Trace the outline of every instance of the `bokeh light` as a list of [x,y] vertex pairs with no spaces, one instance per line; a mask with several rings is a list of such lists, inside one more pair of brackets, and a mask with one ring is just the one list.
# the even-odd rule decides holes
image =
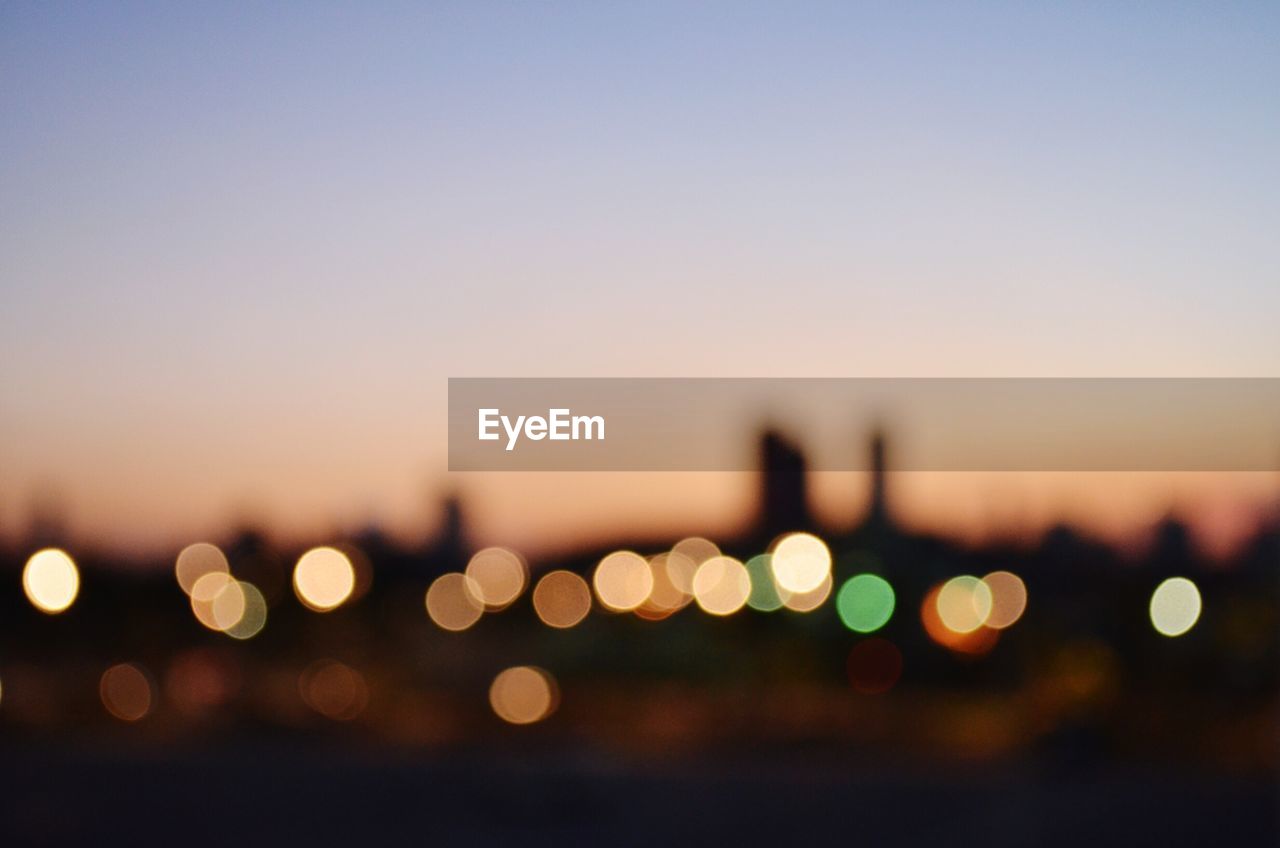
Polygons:
[[791,611],[801,613],[810,613],[821,607],[830,597],[833,586],[832,574],[828,573],[821,583],[813,590],[806,592],[794,593],[786,590],[779,586],[778,590],[784,607]]
[[751,581],[745,565],[732,557],[716,556],[703,562],[696,571],[693,580],[693,595],[699,607],[712,615],[723,616],[737,612],[745,605],[751,592]]
[[811,592],[819,588],[825,579],[830,578],[832,562],[830,551],[824,542],[811,534],[803,533],[792,533],[781,538],[773,548],[771,563],[778,588],[796,595]]
[[193,585],[190,598],[191,608],[198,621],[210,630],[225,632],[239,624],[244,617],[246,610],[246,596],[243,586],[228,574],[215,571],[204,574]]
[[305,703],[322,716],[337,721],[349,721],[359,716],[367,706],[369,697],[368,687],[363,676],[357,670],[346,664],[335,660],[322,660],[307,668],[299,678],[299,692]]
[[533,593],[533,604],[535,612],[542,622],[554,628],[565,629],[573,627],[585,618],[591,607],[591,592],[585,580],[575,573],[563,570],[557,570],[545,574],[536,584]]
[[643,604],[635,610],[637,615],[648,620],[662,620],[692,602],[692,580],[696,567],[691,559],[679,553],[661,553],[648,559],[653,581],[653,588]]
[[841,620],[848,629],[862,633],[870,633],[883,627],[889,620],[895,608],[895,594],[891,585],[884,579],[874,574],[864,573],[852,577],[842,585],[836,599],[836,609]]
[[778,591],[774,577],[771,563],[772,557],[766,553],[753,556],[745,563],[751,583],[751,589],[746,605],[758,611],[771,612],[782,608],[783,603]]
[[1156,588],[1151,597],[1149,608],[1150,620],[1156,631],[1164,636],[1175,637],[1185,634],[1198,622],[1202,608],[1201,595],[1195,583],[1185,577],[1174,577],[1165,580]]
[[851,649],[847,659],[846,668],[850,684],[854,690],[864,694],[882,694],[889,691],[897,682],[901,675],[903,667],[903,659],[900,651],[892,642],[880,637],[874,637],[858,643]]
[[[719,555],[721,551],[715,543],[702,537],[690,537],[681,540],[672,547],[671,552],[687,558],[693,563],[694,569],[707,560]],[[691,592],[691,585],[682,587],[687,592]]]
[[201,717],[224,705],[237,693],[241,685],[241,673],[233,655],[220,650],[201,648],[186,651],[178,655],[170,664],[165,675],[164,689],[167,697],[182,713],[192,717]]
[[492,611],[504,609],[516,600],[526,587],[528,580],[528,565],[520,555],[506,548],[490,547],[477,552],[468,563],[464,572],[474,583],[485,608]]
[[520,725],[533,723],[547,718],[558,706],[558,690],[554,680],[545,670],[530,666],[517,666],[503,670],[495,678],[489,690],[490,704],[496,715],[506,722]]
[[302,555],[295,566],[293,577],[293,585],[298,598],[306,607],[319,612],[328,612],[340,606],[352,595],[356,582],[355,570],[348,556],[338,549],[326,546],[311,549]]
[[936,602],[938,616],[943,625],[954,632],[963,634],[974,632],[984,625],[991,614],[993,602],[991,589],[981,580],[969,575],[962,575],[950,579],[944,583],[938,593]]
[[112,716],[125,722],[134,722],[143,718],[151,711],[153,702],[153,686],[150,676],[138,665],[131,663],[123,663],[108,668],[100,678],[99,692],[103,705]]
[[939,611],[939,597],[944,584],[934,585],[925,596],[921,604],[920,613],[921,621],[927,635],[936,643],[956,653],[975,656],[984,654],[993,648],[999,639],[1000,631],[983,626],[967,632],[956,631],[944,623]]
[[175,576],[183,592],[190,595],[195,584],[205,574],[216,572],[230,574],[230,569],[226,556],[217,546],[204,542],[198,542],[184,548],[178,555],[175,562]]
[[463,573],[451,572],[440,576],[429,586],[425,598],[425,605],[428,615],[435,624],[445,630],[456,632],[468,629],[479,620],[484,610],[484,605],[477,582]]
[[79,592],[80,582],[79,572],[72,558],[64,551],[54,548],[47,548],[36,552],[28,559],[22,574],[22,585],[28,600],[40,611],[51,614],[61,613],[73,604]]
[[258,634],[266,626],[268,605],[262,592],[253,584],[243,581],[236,581],[243,603],[242,613],[237,621],[224,630],[227,635],[240,640],[247,640]]
[[653,589],[653,576],[647,560],[638,554],[630,551],[619,551],[605,556],[596,567],[593,580],[596,596],[604,607],[615,612],[624,612],[636,609],[648,598]]
[[1018,621],[1026,610],[1027,594],[1024,582],[1017,575],[1007,571],[995,571],[982,578],[982,582],[988,587],[992,600],[990,613],[985,622],[986,626],[996,629],[1006,629]]

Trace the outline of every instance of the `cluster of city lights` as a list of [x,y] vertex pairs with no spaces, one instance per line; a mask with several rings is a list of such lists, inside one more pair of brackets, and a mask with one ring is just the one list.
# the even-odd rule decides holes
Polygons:
[[[425,591],[426,616],[442,631],[467,631],[486,614],[497,614],[513,605],[531,586],[532,609],[543,624],[556,629],[574,628],[598,606],[608,614],[630,614],[649,621],[660,621],[691,605],[714,617],[732,616],[745,608],[767,613],[785,610],[806,615],[824,606],[833,596],[833,558],[827,544],[810,533],[789,533],[777,539],[768,551],[742,561],[724,554],[712,541],[696,537],[684,539],[668,550],[649,557],[627,550],[610,553],[598,562],[588,580],[569,570],[550,570],[533,582],[527,560],[508,548],[489,547],[474,554],[463,571],[441,574]],[[984,576],[958,575],[932,586],[925,594],[919,612],[922,628],[935,643],[959,654],[984,654],[1027,610],[1027,587],[1012,571],[995,571]],[[215,545],[200,541],[183,549],[175,559],[174,574],[199,625],[238,640],[251,639],[266,627],[269,604],[254,584],[234,577],[227,556]],[[358,552],[343,545],[309,548],[295,563],[291,582],[299,602],[312,612],[327,613],[361,596],[372,580],[368,564]],[[489,692],[490,705],[497,717],[512,724],[528,724],[548,717],[559,705],[559,687],[547,670],[517,665],[496,675]],[[302,700],[320,716],[348,721],[361,713],[370,698],[367,683],[357,670],[334,660],[321,660],[303,672],[297,685]],[[887,625],[898,609],[895,588],[884,576],[868,571],[848,577],[834,593],[835,614],[848,631],[869,636]],[[23,591],[34,608],[52,616],[69,610],[80,593],[80,574],[73,558],[63,550],[48,547],[31,555],[22,573]],[[151,711],[156,691],[149,672],[137,663],[121,663],[106,670],[100,680],[100,697],[107,712],[123,721],[138,721]],[[1160,583],[1150,597],[1148,615],[1154,630],[1165,637],[1178,637],[1190,631],[1199,619],[1203,604],[1195,582],[1175,576]],[[889,690],[901,672],[902,655],[889,640],[873,636],[855,644],[848,657],[849,679],[856,690],[872,694]],[[195,660],[189,672],[208,690],[211,670]]]

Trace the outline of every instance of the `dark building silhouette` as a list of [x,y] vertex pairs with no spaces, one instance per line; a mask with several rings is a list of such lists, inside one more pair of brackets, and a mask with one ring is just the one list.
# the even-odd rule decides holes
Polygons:
[[807,464],[803,454],[796,446],[776,431],[768,430],[761,436],[760,453],[762,476],[760,499],[760,510],[756,531],[761,538],[767,541],[784,532],[813,528],[813,520],[809,502],[806,474]]
[[887,456],[886,439],[882,431],[878,429],[872,433],[870,444],[870,495],[866,523],[870,529],[878,531],[889,530],[893,524],[888,501],[887,488]]

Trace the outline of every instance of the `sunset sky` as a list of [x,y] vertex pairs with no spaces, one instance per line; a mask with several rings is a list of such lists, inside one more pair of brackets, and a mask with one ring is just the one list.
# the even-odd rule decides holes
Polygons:
[[[285,535],[336,533],[376,521],[408,536],[429,531],[444,492],[464,493],[480,539],[554,550],[607,529],[727,530],[751,501],[736,475],[449,475],[444,468],[447,376],[1280,376],[1280,50],[1280,8],[1274,4],[867,4],[442,4],[168,7],[163,4],[6,4],[0,10],[0,535],[18,536],[39,502],[56,501],[77,538],[126,550],[155,551],[253,519]],[[982,534],[1067,517],[1116,533],[1148,525],[1177,504],[1220,537],[1280,491],[1276,475],[918,475],[900,481],[901,510],[918,524]],[[824,515],[847,521],[862,497],[862,478],[845,473],[816,480]]]

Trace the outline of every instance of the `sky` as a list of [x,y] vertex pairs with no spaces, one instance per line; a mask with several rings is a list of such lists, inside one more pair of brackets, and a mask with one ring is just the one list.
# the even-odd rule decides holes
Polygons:
[[[740,475],[449,475],[445,469],[446,379],[450,376],[1280,376],[1280,98],[1280,9],[1273,4],[886,4],[805,3],[73,4],[0,5],[0,533],[17,533],[39,503],[55,502],[77,537],[128,550],[164,549],[251,519],[284,533],[337,533],[375,521],[406,535],[430,532],[441,495],[461,491],[481,539],[555,548],[608,527],[728,528],[750,501]],[[1231,526],[1280,487],[1274,475],[936,477],[903,479],[901,508],[919,524],[973,532],[1064,516],[1119,531],[1152,522],[1174,503]],[[817,480],[821,508],[835,520],[856,510],[864,482],[848,475]]]

